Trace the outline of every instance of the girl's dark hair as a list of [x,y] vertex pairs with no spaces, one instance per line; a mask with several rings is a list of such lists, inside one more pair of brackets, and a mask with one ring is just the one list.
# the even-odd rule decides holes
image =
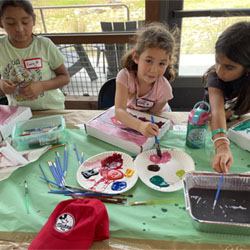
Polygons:
[[177,29],[171,32],[168,30],[167,26],[161,23],[154,22],[144,27],[137,33],[135,46],[124,55],[121,59],[121,67],[126,68],[130,71],[137,72],[138,65],[134,62],[132,55],[132,51],[134,51],[140,56],[146,49],[151,48],[157,48],[162,49],[170,53],[171,55],[170,59],[170,63],[164,75],[171,83],[175,78],[175,72],[174,65],[176,61],[176,46],[175,37],[179,34]]
[[0,0],[0,18],[2,18],[2,16],[6,8],[11,6],[12,7],[19,7],[23,9],[30,15],[34,16],[34,11],[31,2],[28,0]]
[[239,64],[243,66],[245,68],[250,67],[250,22],[242,21],[244,22],[238,22],[232,25],[225,30],[219,37],[215,45],[215,51],[217,54],[220,53],[224,54],[227,57],[234,62]]
[[[246,76],[244,81],[241,86],[238,94],[237,99],[233,108],[236,114],[241,115],[250,111],[250,79],[247,72],[250,68],[250,22],[242,21],[243,22],[238,22],[234,24],[229,27],[221,34],[216,42],[215,46],[215,50],[216,54],[220,53],[223,54],[232,61],[244,67],[246,71]],[[203,81],[206,80],[206,76],[211,72],[215,72],[215,68],[213,65],[207,72]]]

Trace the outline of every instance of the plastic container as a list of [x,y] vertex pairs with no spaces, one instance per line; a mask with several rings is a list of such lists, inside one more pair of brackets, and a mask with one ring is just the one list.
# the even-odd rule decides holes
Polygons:
[[210,112],[210,106],[207,102],[203,101],[199,101],[201,102],[196,103],[190,113],[188,118],[188,122],[186,138],[186,145],[192,148],[197,148],[195,149],[203,148],[205,145],[206,135],[208,124],[208,120]]
[[66,137],[66,130],[65,121],[62,115],[53,115],[55,116],[50,116],[23,121],[17,122],[13,130],[12,135],[13,143],[14,147],[18,150],[24,150],[41,147],[47,145],[51,145],[61,143],[65,141]]

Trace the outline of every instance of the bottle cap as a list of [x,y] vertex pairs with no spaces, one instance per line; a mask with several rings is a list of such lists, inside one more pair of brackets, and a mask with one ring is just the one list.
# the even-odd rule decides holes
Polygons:
[[207,102],[203,101],[200,101],[195,104],[189,115],[189,122],[190,122],[195,125],[203,125],[207,123],[210,112],[210,106]]

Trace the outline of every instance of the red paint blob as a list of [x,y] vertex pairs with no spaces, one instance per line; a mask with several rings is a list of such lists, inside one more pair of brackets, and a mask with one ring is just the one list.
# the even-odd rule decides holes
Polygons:
[[121,156],[121,154],[114,153],[112,156],[107,157],[101,161],[102,168],[105,169],[117,169],[121,168],[123,164],[123,160]]
[[124,175],[121,171],[117,170],[110,170],[109,172],[108,170],[107,178],[110,180],[115,180],[122,179]]

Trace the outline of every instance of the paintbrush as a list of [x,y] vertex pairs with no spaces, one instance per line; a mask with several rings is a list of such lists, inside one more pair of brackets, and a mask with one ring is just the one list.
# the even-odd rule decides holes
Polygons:
[[180,200],[180,198],[176,199],[178,198],[174,199],[163,200],[147,201],[142,201],[130,202],[131,207],[132,206],[137,205],[150,205],[161,204],[165,204],[170,202],[174,202]]
[[[65,185],[65,188],[67,188],[83,191],[87,191],[93,193],[97,193],[97,194],[100,192],[92,191],[91,189],[91,191],[82,187],[77,187],[73,186]],[[133,195],[131,194],[120,193],[116,194],[113,194],[113,196],[120,196],[129,197],[133,197]],[[105,193],[101,193],[104,195],[105,195]]]
[[56,146],[52,146],[48,149],[52,149],[64,146],[66,146],[66,142],[65,144],[55,145]]
[[217,201],[221,186],[223,180],[224,174],[222,174],[219,184],[216,194],[215,198],[211,212],[212,215],[214,212],[214,211]]
[[75,143],[74,145],[74,149],[76,153],[78,163],[79,163],[80,166],[81,164],[81,163],[78,152],[76,145]]
[[110,203],[124,205],[123,201],[121,200],[113,199],[111,198],[97,197],[81,196],[76,195],[72,194],[72,198],[81,199],[97,199],[101,201],[106,203]]
[[[155,136],[155,143],[157,154],[161,159],[162,157],[161,151],[159,143],[157,136]],[[155,123],[154,118],[152,114],[151,116],[151,121],[154,125]]]
[[43,170],[41,164],[39,164],[39,166],[44,177],[47,183],[50,190],[52,190],[51,184],[49,183],[44,171]]
[[26,205],[27,214],[29,214],[29,201],[28,186],[26,179],[24,182],[25,191]]

